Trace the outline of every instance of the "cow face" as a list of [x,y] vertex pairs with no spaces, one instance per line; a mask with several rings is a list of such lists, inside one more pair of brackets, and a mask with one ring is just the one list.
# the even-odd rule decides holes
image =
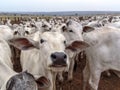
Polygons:
[[65,51],[65,47],[66,41],[65,37],[61,34],[57,32],[46,32],[41,35],[40,44],[40,49],[43,55],[44,56],[42,56],[45,61],[46,59],[45,63],[47,66],[49,70],[56,71],[62,71],[67,67],[69,66],[68,56],[67,55],[64,51]]
[[14,30],[13,34],[15,37],[18,36],[23,36],[23,27],[17,26],[19,27],[14,28]]
[[42,24],[40,32],[42,32],[42,33],[47,31],[51,31],[52,26],[46,21],[43,21]]
[[15,37],[22,36],[27,36],[32,34],[36,32],[37,31],[38,31],[35,27],[27,26],[19,26],[14,29],[14,33],[13,33]]
[[35,27],[28,26],[24,26],[24,29],[23,36],[28,36],[33,34],[39,30]]
[[6,90],[38,90],[38,88],[34,78],[32,75],[26,72],[24,72],[19,74],[18,74],[9,79],[9,80],[6,85]]
[[77,22],[71,20],[67,22],[66,25],[62,26],[62,28],[61,29],[63,34],[66,38],[68,46],[67,48],[71,49],[73,51],[77,51],[75,50],[80,51],[81,51],[87,48],[88,47],[90,46],[84,41],[83,32],[84,34],[92,31],[95,30],[93,27],[87,26],[82,27],[81,24],[80,24]]
[[82,25],[81,25],[77,22],[71,20],[67,22],[65,27],[64,25],[62,28],[61,27],[63,35],[66,37],[68,43],[70,43],[77,40],[78,42],[78,40],[83,41],[82,34]]

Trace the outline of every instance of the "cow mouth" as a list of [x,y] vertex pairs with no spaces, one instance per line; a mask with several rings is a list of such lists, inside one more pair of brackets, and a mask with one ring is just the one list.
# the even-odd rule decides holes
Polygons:
[[53,64],[49,66],[52,67],[59,68],[66,67],[68,66],[66,64],[60,65],[56,64]]
[[62,72],[66,70],[67,66],[66,64],[59,65],[55,64],[53,64],[49,66],[49,70],[50,70],[54,72]]

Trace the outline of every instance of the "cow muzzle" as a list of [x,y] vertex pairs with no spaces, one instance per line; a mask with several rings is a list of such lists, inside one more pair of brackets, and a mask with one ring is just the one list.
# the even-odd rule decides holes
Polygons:
[[65,53],[61,52],[56,52],[51,54],[52,65],[49,66],[51,67],[66,67],[67,65],[67,55]]

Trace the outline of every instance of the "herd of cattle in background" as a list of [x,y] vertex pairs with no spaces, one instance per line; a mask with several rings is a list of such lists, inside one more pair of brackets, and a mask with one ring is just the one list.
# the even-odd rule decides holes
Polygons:
[[[18,20],[12,20],[8,18],[5,20],[0,19],[0,90],[56,90],[56,76],[60,82],[64,81],[63,73],[68,71],[68,76],[67,78],[70,82],[73,78],[73,71],[75,63],[75,59],[78,54],[81,53],[81,58],[83,54],[83,51],[86,56],[86,63],[85,67],[83,71],[83,90],[87,90],[86,89],[87,84],[89,84],[91,90],[98,90],[99,83],[101,74],[104,70],[108,75],[112,74],[108,71],[111,70],[120,78],[120,54],[119,56],[120,48],[120,16],[107,15],[99,16],[85,16],[81,17],[77,16],[69,17],[53,17],[45,19],[37,17],[35,18],[30,17],[26,18],[21,18]],[[22,68],[21,72],[16,72],[14,69],[14,65],[20,56],[20,65]]]

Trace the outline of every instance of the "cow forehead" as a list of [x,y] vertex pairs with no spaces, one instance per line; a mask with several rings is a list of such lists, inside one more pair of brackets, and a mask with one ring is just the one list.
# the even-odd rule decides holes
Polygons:
[[41,36],[41,38],[47,40],[52,41],[56,40],[63,41],[65,40],[65,37],[63,36],[64,35],[58,32],[44,32]]
[[68,24],[68,28],[79,30],[83,31],[82,30],[82,25],[80,23],[73,21],[75,22],[71,21],[73,22],[69,25]]
[[[82,25],[81,27],[73,26],[75,25],[71,25],[67,27],[67,30],[71,30],[75,33],[72,34],[81,35],[83,30]],[[71,33],[70,31],[69,33]]]

